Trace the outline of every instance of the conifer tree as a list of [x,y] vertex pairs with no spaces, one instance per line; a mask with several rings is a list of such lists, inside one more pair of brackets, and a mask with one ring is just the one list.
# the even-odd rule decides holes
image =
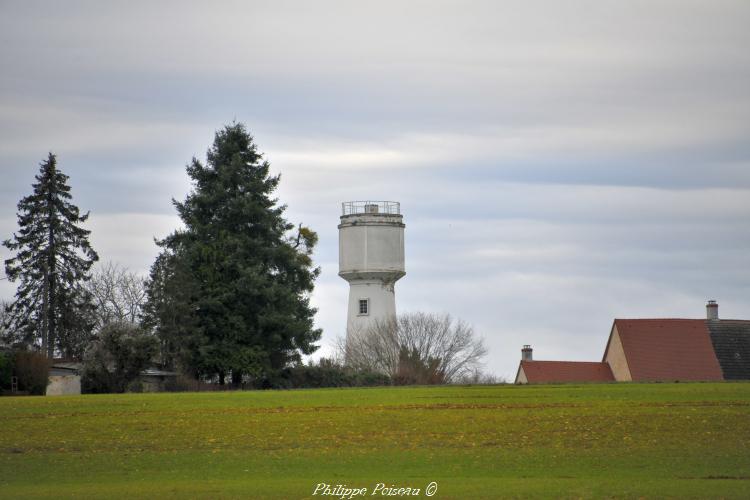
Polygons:
[[270,164],[265,161],[243,125],[234,123],[217,132],[205,165],[194,158],[186,170],[193,182],[193,189],[183,202],[173,201],[185,226],[159,243],[164,250],[152,268],[146,311],[146,324],[154,325],[162,343],[184,368],[198,376],[217,377],[221,384],[230,375],[233,383],[241,383],[243,375],[262,377],[315,350],[322,331],[313,327],[314,308],[308,302],[320,269],[314,267],[311,256],[318,235],[301,225],[296,228],[282,217],[285,207],[272,197],[281,177],[269,175]]
[[83,283],[89,278],[89,270],[98,257],[88,242],[89,231],[79,226],[88,219],[88,213],[81,215],[78,208],[71,203],[70,188],[67,184],[68,177],[57,169],[55,156],[51,152],[46,161],[42,162],[32,194],[23,198],[18,204],[19,232],[3,243],[15,256],[5,261],[5,272],[11,282],[19,281],[14,301],[9,307],[8,330],[14,338],[5,340],[12,344],[38,348],[50,359],[56,353],[68,357],[80,359],[90,334],[92,303]]

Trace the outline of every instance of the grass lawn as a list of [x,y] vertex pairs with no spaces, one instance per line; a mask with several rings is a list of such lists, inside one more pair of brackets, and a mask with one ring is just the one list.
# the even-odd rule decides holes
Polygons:
[[0,498],[135,498],[298,498],[311,497],[318,482],[367,489],[367,499],[378,483],[420,489],[421,499],[429,482],[438,483],[434,498],[559,497],[750,498],[750,383],[656,384],[388,388],[209,393],[97,395],[93,396],[0,398]]

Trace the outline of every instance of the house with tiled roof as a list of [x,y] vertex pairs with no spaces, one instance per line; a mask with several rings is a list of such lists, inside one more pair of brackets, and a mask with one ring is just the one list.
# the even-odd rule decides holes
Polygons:
[[720,320],[718,316],[718,304],[714,301],[708,301],[706,319],[614,319],[603,357],[601,362],[533,361],[531,346],[524,346],[515,383],[547,383],[625,381],[705,381],[750,379],[750,320]]
[[723,380],[722,372],[712,344],[706,320],[688,319],[615,319],[603,357],[603,361],[609,364],[618,381],[677,380],[692,381]]

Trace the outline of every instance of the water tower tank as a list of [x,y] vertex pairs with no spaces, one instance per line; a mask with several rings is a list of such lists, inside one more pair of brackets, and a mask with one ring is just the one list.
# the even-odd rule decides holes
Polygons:
[[396,281],[405,275],[404,248],[404,226],[399,203],[387,201],[353,201],[343,203],[339,227],[339,275],[350,284],[347,323],[347,336],[364,332],[379,320],[386,320],[396,316],[394,285]]

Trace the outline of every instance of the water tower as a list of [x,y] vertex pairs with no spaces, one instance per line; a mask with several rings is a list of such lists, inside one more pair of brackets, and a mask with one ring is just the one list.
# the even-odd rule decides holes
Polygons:
[[354,201],[342,203],[342,213],[339,226],[339,275],[350,284],[347,324],[347,337],[364,332],[379,320],[385,320],[396,315],[394,286],[396,281],[405,275],[404,242],[404,226],[399,203],[387,201]]

